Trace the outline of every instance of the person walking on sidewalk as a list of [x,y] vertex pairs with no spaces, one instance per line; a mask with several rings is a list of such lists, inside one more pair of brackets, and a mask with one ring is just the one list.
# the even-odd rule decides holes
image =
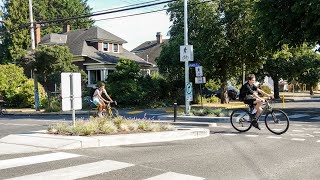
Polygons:
[[244,103],[254,107],[253,111],[251,112],[254,117],[252,121],[252,125],[258,129],[260,130],[257,120],[257,118],[262,112],[262,105],[264,101],[265,103],[265,99],[261,97],[259,97],[258,93],[260,93],[269,97],[272,97],[272,95],[266,93],[255,85],[255,83],[256,79],[254,74],[249,74],[248,77],[247,82],[241,87],[240,92],[239,99],[244,102]]
[[102,117],[102,112],[105,108],[106,106],[105,102],[107,102],[107,100],[105,100],[102,96],[103,92],[105,94],[108,99],[109,99],[112,103],[113,101],[106,91],[105,89],[105,85],[101,82],[97,83],[98,88],[95,91],[93,95],[93,102],[99,109],[98,116],[101,117]]

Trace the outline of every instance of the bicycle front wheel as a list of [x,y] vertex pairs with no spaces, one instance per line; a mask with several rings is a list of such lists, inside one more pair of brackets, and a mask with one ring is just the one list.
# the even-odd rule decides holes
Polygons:
[[275,134],[280,135],[284,133],[288,130],[289,126],[289,119],[287,115],[282,110],[274,109],[272,111],[267,113],[265,117],[265,122],[267,129],[271,132]]
[[240,132],[245,132],[249,130],[252,127],[250,115],[248,111],[244,109],[237,109],[233,111],[230,117],[231,124],[233,127],[235,129]]
[[108,116],[113,117],[118,117],[119,115],[119,113],[117,109],[113,107],[111,109],[107,111]]

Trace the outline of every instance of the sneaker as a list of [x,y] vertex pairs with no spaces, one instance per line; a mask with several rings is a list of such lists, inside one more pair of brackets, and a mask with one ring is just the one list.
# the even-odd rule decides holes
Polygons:
[[258,123],[256,119],[254,118],[251,123],[252,125],[253,126],[258,129],[261,130]]
[[102,114],[102,112],[99,112],[98,115],[100,118],[103,117]]

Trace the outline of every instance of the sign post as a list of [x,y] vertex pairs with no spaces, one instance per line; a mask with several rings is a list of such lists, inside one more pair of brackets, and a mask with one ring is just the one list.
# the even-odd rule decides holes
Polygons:
[[201,105],[203,109],[202,96],[202,87],[201,87],[203,83],[206,83],[206,79],[207,78],[203,77],[203,70],[202,66],[197,66],[195,67],[196,75],[195,80],[195,84],[200,84],[200,89]]
[[62,110],[65,111],[72,111],[72,114],[73,126],[75,126],[75,110],[79,110],[82,109],[82,100],[81,95],[82,97],[81,86],[81,74],[79,73],[61,73],[61,86],[62,106]]

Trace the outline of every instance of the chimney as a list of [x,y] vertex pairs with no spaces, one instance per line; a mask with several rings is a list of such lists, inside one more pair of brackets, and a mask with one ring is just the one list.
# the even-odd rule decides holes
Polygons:
[[64,25],[63,28],[63,33],[69,32],[70,30],[70,23],[69,25],[68,23]]
[[35,38],[36,46],[40,43],[41,39],[41,33],[40,28],[41,28],[40,24],[36,24]]
[[160,44],[163,42],[161,32],[157,32],[156,36],[157,38],[157,43]]

